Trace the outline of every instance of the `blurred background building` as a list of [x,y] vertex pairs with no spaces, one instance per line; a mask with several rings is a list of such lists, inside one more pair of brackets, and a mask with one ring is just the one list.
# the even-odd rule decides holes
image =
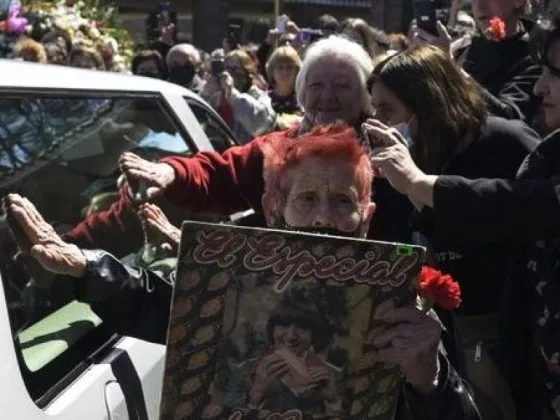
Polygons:
[[[178,36],[180,40],[193,41],[200,47],[209,50],[220,46],[222,40],[231,30],[239,32],[243,42],[261,42],[266,36],[268,29],[274,25],[274,0],[171,0],[171,7],[177,15]],[[286,13],[301,27],[311,26],[314,19],[322,14],[327,13],[341,19],[348,17],[359,17],[376,26],[391,32],[405,30],[412,15],[410,0],[279,0],[280,13]],[[133,34],[137,42],[145,42],[147,15],[157,13],[158,2],[153,0],[102,0],[117,5],[121,13],[123,23]]]
[[[209,50],[219,47],[223,38],[231,31],[237,32],[243,43],[260,43],[266,36],[267,32],[274,24],[275,0],[170,0],[171,7],[177,14],[178,40],[193,42],[202,49]],[[408,25],[412,18],[412,0],[278,0],[280,12],[288,14],[301,28],[311,26],[314,19],[323,14],[328,13],[340,19],[348,17],[360,17],[372,25],[390,32],[407,32]],[[119,7],[124,25],[132,32],[136,41],[141,43],[146,40],[146,25],[148,13],[152,13],[152,19],[157,14],[158,0],[101,0],[102,2],[115,4]],[[552,5],[560,6],[560,0],[533,0],[535,12],[539,13]],[[440,8],[447,8],[451,0],[436,0]],[[463,0],[465,9],[470,9],[470,0]]]

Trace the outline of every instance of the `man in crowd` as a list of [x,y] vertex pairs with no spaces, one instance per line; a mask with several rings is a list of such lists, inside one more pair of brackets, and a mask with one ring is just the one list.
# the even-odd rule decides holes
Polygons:
[[186,43],[182,43],[172,47],[167,54],[166,58],[166,62],[169,74],[169,81],[187,88],[198,94],[202,89],[204,82],[197,73],[199,68],[202,64],[200,54],[197,48],[190,44]]
[[[367,155],[357,141],[354,130],[341,126],[316,129],[296,141],[288,142],[282,139],[267,144],[264,150],[264,171],[265,189],[262,201],[267,225],[271,227],[333,234],[359,238],[366,236],[376,205],[370,201],[373,172]],[[23,254],[28,254],[46,270],[71,277],[77,299],[90,304],[108,327],[120,333],[160,343],[165,343],[173,284],[146,270],[127,267],[105,251],[80,250],[77,246],[64,242],[45,221],[30,202],[18,195],[9,195],[5,202],[11,221],[11,226]],[[414,419],[468,420],[479,418],[476,408],[462,381],[444,356],[438,351],[441,329],[440,323],[413,307],[392,309],[384,315],[384,320],[390,327],[376,338],[375,342],[380,348],[378,355],[380,361],[399,366],[405,379],[404,392],[405,404],[399,404],[403,415],[409,414]],[[168,237],[176,244],[177,234]]]

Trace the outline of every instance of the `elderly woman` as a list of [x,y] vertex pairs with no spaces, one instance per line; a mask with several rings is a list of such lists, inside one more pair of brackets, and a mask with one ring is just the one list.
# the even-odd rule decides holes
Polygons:
[[[145,182],[148,188],[146,199],[162,196],[176,204],[196,212],[226,215],[252,208],[258,213],[262,212],[261,198],[263,193],[263,145],[277,138],[282,138],[289,141],[317,126],[340,120],[360,130],[360,126],[370,114],[371,105],[365,82],[373,70],[370,57],[359,45],[343,37],[333,36],[316,41],[308,50],[296,80],[296,92],[299,102],[305,110],[302,124],[288,130],[273,133],[257,138],[245,145],[231,148],[221,154],[213,152],[202,152],[191,158],[171,157],[157,163],[148,162],[132,154],[122,156],[121,166],[128,178]],[[134,212],[128,193],[108,211],[82,222],[66,238],[87,248],[101,248],[109,250],[120,256],[128,254],[142,239],[142,230]],[[374,216],[376,228],[370,232],[369,237],[390,241],[409,241],[410,233],[406,222],[410,212],[407,199],[392,192],[387,184],[380,182],[376,186],[376,200],[383,203]],[[114,241],[114,236],[125,235],[126,240]]]
[[266,93],[257,86],[255,82],[258,75],[258,70],[256,62],[245,50],[235,49],[227,54],[224,61],[225,71],[220,75],[209,75],[205,86],[200,95],[216,108],[218,112],[222,117],[232,128],[236,139],[242,143],[247,143],[255,137],[264,134],[273,130],[276,116],[269,97]]
[[[382,147],[375,151],[373,161],[383,175],[388,178],[394,188],[409,197],[417,207],[433,213],[433,230],[441,239],[456,242],[522,242],[521,250],[511,255],[515,260],[502,313],[505,354],[504,371],[508,373],[518,410],[518,419],[560,419],[560,308],[559,269],[560,251],[558,239],[560,235],[560,147],[560,15],[553,20],[543,21],[535,36],[536,44],[533,57],[544,66],[544,72],[535,85],[534,92],[541,100],[543,118],[551,132],[525,160],[518,171],[517,178],[499,179],[477,179],[465,172],[463,177],[424,171],[415,163],[413,151],[404,146],[394,131],[378,125],[371,134]],[[495,153],[494,164],[503,157]]]

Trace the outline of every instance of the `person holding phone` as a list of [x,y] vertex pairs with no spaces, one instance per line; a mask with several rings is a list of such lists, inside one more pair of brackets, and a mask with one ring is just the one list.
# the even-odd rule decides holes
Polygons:
[[[521,162],[540,142],[540,137],[521,121],[511,121],[490,115],[485,104],[483,91],[472,79],[465,77],[460,68],[450,57],[435,46],[421,46],[393,56],[377,66],[369,80],[375,119],[365,122],[364,129],[372,142],[373,154],[378,146],[376,135],[380,127],[393,133],[409,151],[415,163],[427,173],[486,178],[497,177],[514,177]],[[503,350],[496,311],[508,277],[515,245],[483,240],[466,241],[433,231],[434,214],[426,210],[414,212],[411,219],[414,230],[420,234],[421,242],[429,247],[432,260],[438,269],[451,274],[461,285],[463,303],[457,314],[458,333],[461,343],[459,360],[464,360],[468,378],[473,385],[476,401],[484,420],[513,419],[514,405],[507,381],[495,366],[501,361],[495,354]]]
[[[467,74],[482,87],[486,103],[491,113],[509,119],[521,119],[529,124],[533,123],[536,116],[537,102],[532,90],[542,70],[531,58],[529,51],[529,33],[534,25],[530,20],[523,18],[531,12],[531,0],[472,0],[472,13],[477,24],[478,32],[472,39],[468,47],[461,49],[455,53],[455,57]],[[411,31],[411,46],[426,44],[436,45],[450,53],[451,37],[442,22],[435,22],[435,2],[427,0],[414,0],[416,22]],[[491,21],[496,18],[503,22],[505,31],[497,37],[491,29]],[[423,16],[430,16],[426,21],[417,22]],[[457,4],[463,0],[452,0]]]
[[504,298],[498,307],[501,313],[505,352],[502,368],[507,375],[514,394],[520,420],[560,420],[560,303],[559,274],[560,199],[560,11],[556,10],[554,16],[545,16],[536,29],[533,56],[545,69],[535,85],[535,94],[541,102],[540,110],[548,128],[548,135],[524,161],[515,176],[499,178],[476,178],[472,176],[456,176],[431,173],[419,168],[408,150],[400,145],[400,141],[380,125],[374,134],[378,146],[373,157],[373,162],[395,189],[405,195],[424,211],[433,213],[433,230],[444,238],[465,241],[480,241],[521,242],[519,249],[511,256],[515,260]]
[[246,143],[255,137],[273,130],[276,119],[276,114],[272,106],[270,98],[267,93],[256,86],[255,79],[258,75],[257,64],[247,52],[241,49],[237,49],[228,53],[223,60],[215,60],[211,61],[212,73],[207,79],[205,87],[201,92],[201,96],[217,109],[219,113],[231,127],[237,140],[242,143]]

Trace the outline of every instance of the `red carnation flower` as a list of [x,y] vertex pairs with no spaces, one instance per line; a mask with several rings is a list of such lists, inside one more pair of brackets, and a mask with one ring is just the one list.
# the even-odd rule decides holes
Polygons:
[[487,30],[489,38],[495,41],[499,41],[503,40],[506,36],[506,24],[501,18],[497,17],[490,18],[489,25],[488,30]]
[[439,271],[428,266],[423,266],[421,271],[418,292],[418,294],[432,305],[437,304],[443,308],[449,310],[455,309],[459,307],[461,303],[461,292],[459,284],[449,275],[444,275]]

